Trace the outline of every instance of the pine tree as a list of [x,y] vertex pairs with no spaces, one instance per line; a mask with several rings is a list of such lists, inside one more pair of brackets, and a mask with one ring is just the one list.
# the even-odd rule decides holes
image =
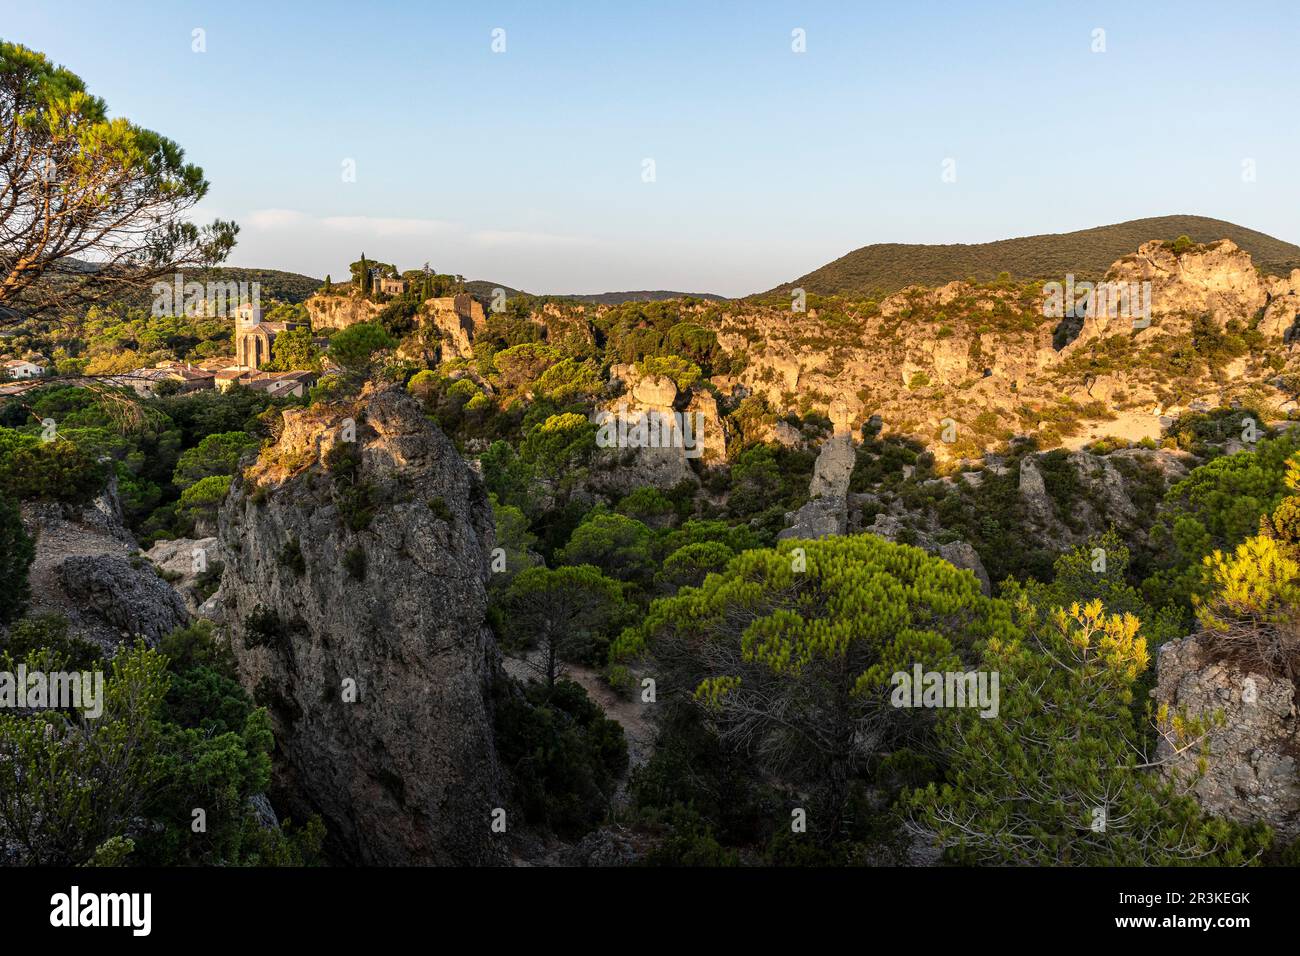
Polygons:
[[[1272,841],[1267,827],[1247,827],[1204,816],[1193,798],[1180,795],[1154,771],[1132,711],[1134,686],[1150,664],[1147,648],[1135,615],[1107,615],[1100,601],[1047,610],[1037,609],[1021,592],[1016,607],[1020,637],[988,641],[980,669],[1000,674],[999,716],[990,720],[969,709],[941,710],[936,738],[948,765],[946,781],[906,793],[899,802],[911,831],[943,848],[954,863],[995,865],[1239,865],[1256,859]],[[1209,722],[1164,712],[1156,717],[1160,732],[1180,750],[1196,746],[1210,728]]]
[[974,643],[1011,633],[1010,608],[984,597],[974,576],[915,548],[864,535],[811,541],[783,541],[778,548],[746,550],[700,586],[654,602],[644,623],[621,634],[610,655],[615,664],[643,656],[652,662],[661,692],[694,703],[727,749],[745,753],[759,772],[807,795],[820,838],[832,842],[845,830],[850,799],[873,757],[919,729],[920,714],[890,705],[894,675],[920,664],[925,671],[958,669],[961,657],[974,655]]

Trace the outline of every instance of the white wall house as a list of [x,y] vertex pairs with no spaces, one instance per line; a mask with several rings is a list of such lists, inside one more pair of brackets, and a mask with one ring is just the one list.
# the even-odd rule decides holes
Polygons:
[[11,360],[3,363],[4,371],[9,379],[28,379],[41,376],[45,371],[43,367],[34,363],[23,360]]

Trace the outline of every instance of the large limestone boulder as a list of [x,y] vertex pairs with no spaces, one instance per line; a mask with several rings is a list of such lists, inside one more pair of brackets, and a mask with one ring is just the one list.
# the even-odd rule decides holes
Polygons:
[[1021,459],[1018,484],[1018,491],[1024,501],[1028,515],[1041,526],[1054,522],[1054,509],[1042,475],[1037,467],[1034,456],[1028,455]]
[[127,641],[139,635],[153,644],[189,621],[189,614],[184,603],[174,589],[141,559],[131,560],[119,554],[71,555],[57,566],[57,574],[65,594],[77,610],[77,616],[83,625],[99,625],[116,631],[119,637]]
[[111,478],[104,491],[85,507],[33,502],[22,505],[23,524],[35,542],[35,555],[30,571],[31,600],[29,614],[58,614],[68,621],[70,634],[98,645],[106,653],[112,654],[118,646],[141,635],[152,642],[188,621],[187,609],[174,590],[147,561],[141,558],[134,539],[124,527],[115,482]]
[[[220,514],[219,535],[224,563],[221,591],[235,633],[233,643],[241,682],[271,710],[277,741],[273,795],[297,819],[321,813],[340,858],[359,864],[484,864],[502,859],[490,826],[493,809],[502,805],[489,698],[498,658],[494,642],[484,625],[489,554],[493,544],[493,517],[484,488],[447,439],[402,388],[369,388],[353,406],[287,410],[281,439],[234,486]],[[355,422],[355,442],[346,441],[348,421]]]
[[676,399],[678,391],[674,382],[666,376],[650,376],[637,380],[633,385],[631,391],[634,400],[641,405],[652,408],[671,409]]

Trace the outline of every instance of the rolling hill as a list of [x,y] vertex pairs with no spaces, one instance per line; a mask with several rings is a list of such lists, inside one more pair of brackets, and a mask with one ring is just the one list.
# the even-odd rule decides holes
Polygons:
[[271,269],[245,268],[224,266],[208,270],[197,270],[192,277],[192,281],[204,282],[215,281],[257,282],[264,297],[285,302],[300,303],[321,287],[323,280],[295,273]]
[[[575,301],[590,304],[616,305],[631,301],[660,301],[681,298],[694,298],[715,301],[724,301],[725,297],[710,293],[694,293],[658,290],[652,291],[628,291],[591,294],[553,294],[540,297]],[[496,288],[503,288],[509,298],[519,295],[534,295],[505,285],[484,280],[472,280],[465,283],[467,291],[474,295],[482,297],[490,297]]]
[[771,291],[780,293],[796,287],[821,295],[881,295],[915,284],[932,286],[970,277],[988,281],[1005,271],[1018,280],[1061,279],[1069,272],[1080,278],[1099,278],[1116,259],[1135,251],[1142,243],[1154,239],[1173,240],[1184,234],[1199,243],[1228,238],[1251,254],[1255,264],[1270,274],[1285,274],[1300,266],[1300,246],[1226,221],[1197,216],[1182,215],[1141,219],[1066,233],[1038,235],[977,244],[916,244],[884,243],[865,246]]

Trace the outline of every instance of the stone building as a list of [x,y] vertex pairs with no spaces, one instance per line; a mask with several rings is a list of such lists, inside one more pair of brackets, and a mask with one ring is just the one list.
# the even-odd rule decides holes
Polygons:
[[278,334],[298,326],[294,323],[276,322],[266,322],[262,320],[262,310],[258,306],[245,304],[236,308],[235,358],[238,365],[254,370],[260,369],[271,360],[274,341]]

